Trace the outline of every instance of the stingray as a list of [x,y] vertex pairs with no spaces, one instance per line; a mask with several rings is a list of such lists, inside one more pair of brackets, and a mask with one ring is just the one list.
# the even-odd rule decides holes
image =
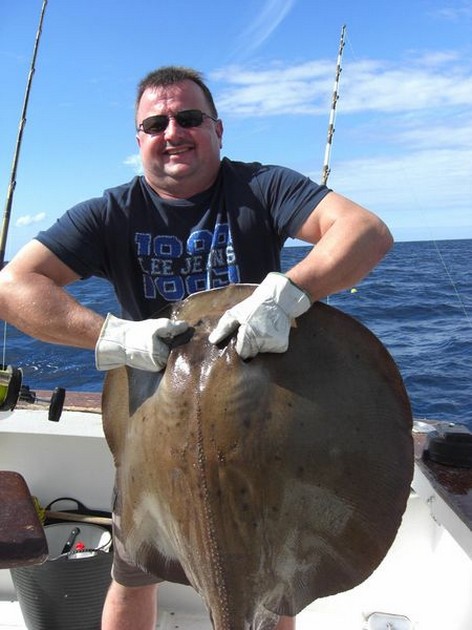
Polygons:
[[122,531],[127,551],[139,566],[162,579],[192,585],[205,601],[215,630],[274,629],[279,615],[294,616],[315,599],[348,590],[363,582],[380,564],[394,540],[407,504],[413,468],[412,418],[409,402],[398,368],[381,342],[361,323],[334,308],[319,302],[294,322],[286,354],[261,354],[245,362],[236,353],[234,335],[215,347],[207,338],[226,309],[251,294],[255,285],[236,285],[195,294],[167,309],[164,316],[188,321],[191,328],[185,339],[173,346],[165,372],[155,374],[125,367],[111,371],[106,378],[103,396],[104,431],[116,464],[123,495]]

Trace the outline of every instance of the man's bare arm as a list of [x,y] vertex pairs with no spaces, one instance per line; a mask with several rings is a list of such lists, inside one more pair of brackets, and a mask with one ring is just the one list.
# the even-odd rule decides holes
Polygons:
[[0,273],[0,318],[10,323],[28,335],[47,342],[92,349],[94,348],[105,318],[80,304],[63,288],[80,277],[63,263],[49,250],[35,239],[24,247]]
[[316,245],[307,256],[286,273],[291,280],[309,293],[314,301],[339,291],[353,286],[369,273],[388,251],[392,245],[393,239],[386,225],[375,215],[351,201],[332,191],[323,199],[304,224],[296,237]]

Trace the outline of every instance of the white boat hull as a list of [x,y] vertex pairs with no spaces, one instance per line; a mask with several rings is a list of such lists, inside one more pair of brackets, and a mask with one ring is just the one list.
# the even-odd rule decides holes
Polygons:
[[[417,464],[413,486],[401,528],[390,551],[382,564],[368,580],[351,591],[316,601],[297,616],[297,629],[348,630],[391,628],[399,630],[469,630],[472,626],[472,535],[470,530],[438,495]],[[100,414],[81,411],[65,411],[59,423],[48,422],[45,409],[17,409],[10,414],[0,414],[0,469],[16,471],[23,475],[32,494],[38,497],[43,506],[60,496],[74,496],[91,508],[109,510],[113,479],[113,462],[103,435]],[[201,600],[191,588],[166,583],[161,587],[159,629],[178,627],[182,630],[211,630],[211,625]],[[0,629],[24,628],[9,570],[0,570]]]

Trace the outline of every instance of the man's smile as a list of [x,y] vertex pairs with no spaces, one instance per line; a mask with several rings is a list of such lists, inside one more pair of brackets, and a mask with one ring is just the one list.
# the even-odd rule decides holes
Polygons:
[[166,148],[164,152],[165,154],[170,156],[179,155],[187,152],[193,150],[193,146],[187,145],[183,146],[177,147],[170,147]]

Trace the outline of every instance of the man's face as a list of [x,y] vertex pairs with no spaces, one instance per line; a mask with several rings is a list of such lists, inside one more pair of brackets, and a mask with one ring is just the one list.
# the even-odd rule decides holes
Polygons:
[[[181,127],[174,118],[170,118],[166,130],[153,135],[138,130],[137,137],[146,180],[159,195],[165,198],[188,198],[209,188],[215,180],[220,166],[220,152],[223,129],[221,121],[215,121],[205,117],[201,126],[188,128]],[[141,98],[137,112],[137,121],[138,127],[145,118],[155,115],[172,115],[185,110],[199,110],[207,114],[213,115],[199,86],[190,79],[169,86],[145,90]]]

